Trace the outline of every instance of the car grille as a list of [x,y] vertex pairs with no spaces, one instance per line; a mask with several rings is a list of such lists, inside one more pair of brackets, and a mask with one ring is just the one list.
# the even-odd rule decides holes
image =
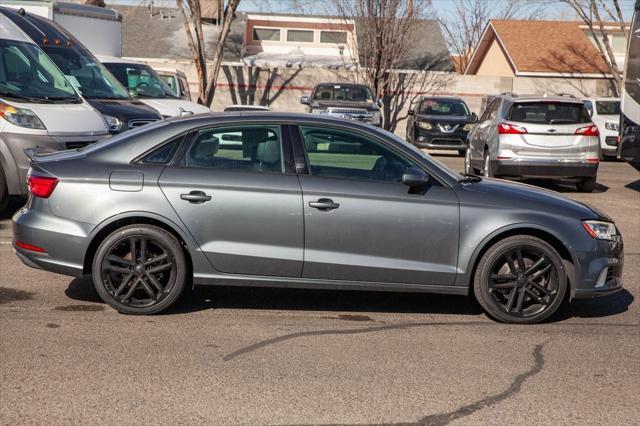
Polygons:
[[88,145],[93,142],[85,141],[78,141],[76,142],[69,142],[65,143],[66,149],[77,149],[82,148]]
[[327,109],[327,113],[330,114],[342,115],[359,116],[363,118],[372,116],[366,109],[349,108],[335,107],[331,107]]
[[429,142],[434,145],[444,145],[442,146],[451,145],[455,145],[457,144],[464,145],[464,141],[460,139],[433,139]]
[[129,121],[128,125],[128,129],[131,129],[139,127],[153,122],[158,120],[148,119],[136,119],[138,120],[133,120]]
[[437,123],[437,125],[440,131],[444,133],[451,133],[455,132],[458,128],[460,124],[441,123]]

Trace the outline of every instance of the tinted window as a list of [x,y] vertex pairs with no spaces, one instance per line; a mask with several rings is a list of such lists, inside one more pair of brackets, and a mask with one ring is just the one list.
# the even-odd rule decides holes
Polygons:
[[313,31],[301,30],[287,30],[287,42],[300,42],[313,43],[314,35]]
[[254,172],[282,172],[282,154],[280,132],[278,126],[243,126],[241,127],[218,128],[202,130],[198,132],[186,155],[184,165],[188,167],[199,167]]
[[176,97],[169,86],[166,83],[153,69],[147,65],[142,64],[122,63],[106,63],[105,65],[122,84],[138,97],[145,98],[153,98]]
[[322,43],[343,44],[347,44],[347,33],[342,31],[321,31],[320,36],[320,42]]
[[424,114],[440,116],[466,116],[470,114],[466,104],[463,101],[451,99],[424,99],[420,106],[420,113]]
[[280,41],[280,29],[262,28],[253,28],[253,39],[256,41],[260,41],[264,40],[269,41]]
[[621,111],[620,106],[620,101],[596,101],[596,110],[599,115],[619,115]]
[[145,157],[142,162],[146,164],[153,164],[158,165],[165,164],[169,163],[178,147],[184,136],[179,136],[173,140],[163,145],[155,150],[150,154]]
[[300,129],[302,138],[304,142],[311,175],[316,176],[391,182],[400,182],[404,172],[411,164],[404,158],[378,143],[356,134],[325,128],[301,126]]
[[508,120],[517,122],[537,124],[572,124],[589,123],[591,119],[585,106],[581,103],[543,102],[518,102],[513,105],[509,113]]
[[367,86],[359,85],[330,85],[325,84],[317,86],[314,94],[313,99],[318,100],[343,100],[352,101],[371,102],[373,99],[373,95]]

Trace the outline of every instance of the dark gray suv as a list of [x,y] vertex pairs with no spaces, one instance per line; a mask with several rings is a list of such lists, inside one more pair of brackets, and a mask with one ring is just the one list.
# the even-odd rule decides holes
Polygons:
[[364,122],[380,127],[382,124],[381,108],[382,104],[380,100],[374,99],[373,93],[368,86],[360,84],[330,83],[322,83],[315,86],[310,96],[303,96],[300,101],[303,104],[308,106],[308,112],[315,114],[320,114],[356,120]]
[[389,132],[356,122],[306,114],[254,113],[242,112],[190,117],[152,124],[75,151],[40,155],[32,151],[29,203],[14,216],[14,249],[27,265],[69,275],[93,274],[94,285],[103,299],[120,312],[143,314],[161,312],[173,304],[187,285],[242,285],[445,293],[463,295],[473,292],[488,314],[502,322],[537,323],[552,314],[567,297],[592,297],[622,289],[623,241],[614,223],[605,214],[549,191],[492,179],[457,175]]

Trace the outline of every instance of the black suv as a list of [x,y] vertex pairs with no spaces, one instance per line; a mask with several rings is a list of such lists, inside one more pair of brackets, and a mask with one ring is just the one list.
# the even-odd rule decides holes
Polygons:
[[420,97],[409,113],[407,123],[406,138],[409,143],[421,148],[426,148],[450,150],[458,150],[460,155],[465,155],[467,134],[478,120],[476,113],[471,113],[467,105],[462,99],[454,97]]
[[119,82],[83,45],[61,26],[51,20],[19,10],[1,8],[1,12],[12,21],[34,41],[55,63],[65,75],[71,84],[75,86],[87,102],[102,114],[112,134],[117,133],[155,121],[162,119],[161,115],[154,109],[130,97],[129,93]]
[[365,85],[359,84],[329,83],[322,83],[315,86],[312,92],[311,96],[302,96],[300,102],[308,107],[308,112],[318,114],[323,114],[352,119],[368,123],[378,127],[382,125],[381,110],[381,102],[373,97],[373,93],[370,88]]

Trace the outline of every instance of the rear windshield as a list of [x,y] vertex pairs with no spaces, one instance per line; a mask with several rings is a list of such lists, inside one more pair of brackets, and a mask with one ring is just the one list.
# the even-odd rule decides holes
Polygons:
[[317,86],[313,98],[315,100],[340,101],[372,102],[373,98],[371,91],[367,86],[353,85],[333,85],[323,84]]
[[576,124],[587,123],[591,121],[590,115],[583,103],[553,102],[518,102],[513,105],[509,113],[508,120],[518,122],[536,124]]
[[619,115],[621,111],[620,106],[620,101],[596,101],[596,108],[598,115]]

